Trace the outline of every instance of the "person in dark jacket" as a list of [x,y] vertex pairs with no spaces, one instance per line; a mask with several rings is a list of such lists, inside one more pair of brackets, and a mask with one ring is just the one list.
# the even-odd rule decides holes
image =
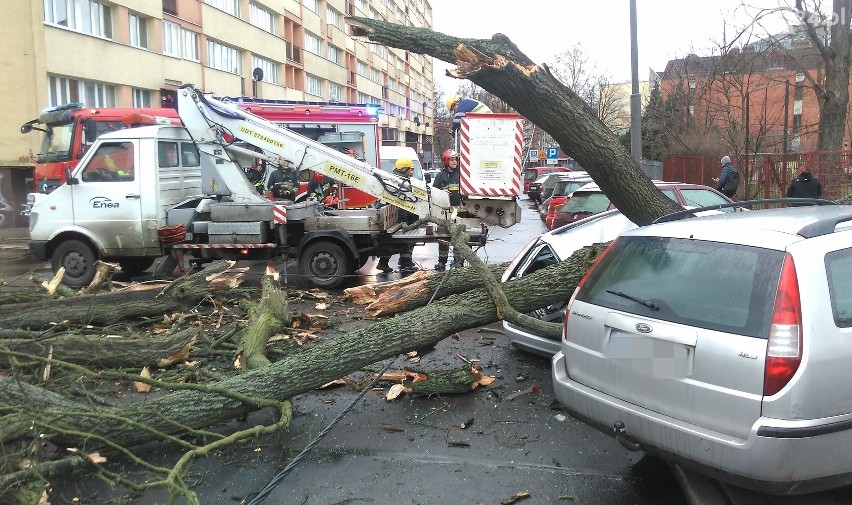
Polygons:
[[809,171],[805,169],[792,181],[787,190],[786,196],[789,198],[821,198],[821,185],[817,177],[816,177]]
[[[411,243],[404,246],[404,250],[401,252],[398,265],[401,273],[418,271],[412,255],[415,244]],[[395,163],[395,167],[392,173],[397,176],[409,179],[414,176],[414,166],[412,160],[407,158],[398,158]],[[399,219],[407,224],[412,224],[418,221],[418,217],[416,214],[400,209],[399,214]],[[394,271],[389,265],[390,256],[381,256],[377,265],[378,269],[386,273]]]
[[298,186],[297,174],[290,168],[289,163],[285,160],[279,159],[277,169],[270,174],[267,183],[267,187],[277,200],[294,200],[296,190]]
[[[726,155],[722,157],[720,161],[722,165],[721,173],[717,181],[716,189],[731,199],[735,195],[739,181],[736,179],[736,184],[732,184],[734,177],[738,177],[738,173],[732,175],[732,172],[736,172],[736,170],[732,164],[730,157]],[[728,178],[732,179],[730,182]]]
[[[447,149],[442,155],[443,169],[436,177],[433,183],[433,187],[447,191],[450,198],[450,205],[455,208],[461,206],[460,183],[459,153],[451,149]],[[449,242],[445,240],[439,240],[438,263],[434,266],[435,270],[441,271],[445,270],[449,255]],[[463,267],[464,261],[458,250],[454,247],[453,254],[453,262],[451,267]]]

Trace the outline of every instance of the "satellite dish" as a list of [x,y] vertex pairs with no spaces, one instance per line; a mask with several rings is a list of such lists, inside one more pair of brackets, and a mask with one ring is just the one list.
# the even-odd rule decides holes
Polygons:
[[264,76],[264,73],[262,69],[263,68],[257,67],[253,69],[253,73],[252,73],[254,81],[262,81]]

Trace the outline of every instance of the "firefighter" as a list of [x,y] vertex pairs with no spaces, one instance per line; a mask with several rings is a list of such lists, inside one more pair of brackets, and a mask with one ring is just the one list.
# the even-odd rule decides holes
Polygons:
[[463,99],[457,95],[451,95],[446,101],[446,106],[448,110],[453,116],[451,135],[455,135],[456,131],[460,128],[460,122],[467,112],[480,113],[490,113],[492,112],[488,106],[478,100],[467,98]]
[[266,165],[264,161],[256,157],[254,164],[246,171],[246,176],[255,189],[259,194],[263,194],[265,171]]
[[337,207],[339,202],[338,192],[336,184],[331,184],[327,194],[324,199],[323,202],[326,207]]
[[[459,156],[458,152],[449,149],[443,152],[442,157],[443,169],[436,177],[433,183],[433,187],[449,192],[450,204],[454,210],[461,206]],[[445,270],[449,255],[449,242],[446,240],[439,240],[438,263],[434,266],[435,270],[441,271]],[[453,262],[451,266],[454,268],[463,266],[464,261],[458,249],[453,247]]]
[[295,200],[295,191],[298,187],[298,182],[296,173],[290,167],[290,162],[279,157],[277,169],[270,175],[267,183],[267,187],[272,193],[276,199]]
[[[414,243],[404,244],[404,250],[400,253],[399,264],[400,272],[411,272],[419,270],[413,260],[412,255]],[[414,176],[414,166],[412,160],[407,158],[400,158],[396,160],[393,174],[397,176],[409,179]],[[418,220],[417,215],[404,210],[400,210],[399,218],[407,224],[412,224]],[[388,264],[390,256],[381,256],[377,265],[378,269],[384,272],[391,272],[394,270]]]

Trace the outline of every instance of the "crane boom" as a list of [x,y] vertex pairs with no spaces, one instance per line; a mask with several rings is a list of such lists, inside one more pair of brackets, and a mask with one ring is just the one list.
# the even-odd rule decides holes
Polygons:
[[[430,186],[423,180],[402,177],[383,171],[333,148],[305,137],[242,109],[235,104],[217,100],[187,83],[178,94],[179,113],[183,124],[200,149],[214,156],[223,156],[219,149],[228,143],[225,139],[232,137],[280,157],[290,162],[303,180],[309,180],[312,172],[320,173],[347,186],[354,187],[379,199],[423,218],[430,216],[446,219],[453,211],[448,192]],[[466,199],[463,210],[483,223],[509,227],[520,220],[520,212],[516,201],[511,198],[490,198],[473,196]],[[221,174],[225,185],[244,185],[242,174],[226,174]]]

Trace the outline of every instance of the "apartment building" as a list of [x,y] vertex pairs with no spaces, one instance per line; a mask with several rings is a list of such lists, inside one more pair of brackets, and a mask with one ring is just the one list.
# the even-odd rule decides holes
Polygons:
[[3,7],[7,22],[1,34],[5,82],[0,98],[7,124],[0,131],[0,228],[17,212],[20,191],[40,144],[37,132],[21,135],[19,125],[39,116],[44,109],[80,101],[91,107],[146,107],[171,106],[181,84],[192,83],[205,90],[227,96],[296,101],[366,103],[380,105],[383,145],[408,145],[431,161],[434,114],[433,58],[349,38],[344,19],[347,15],[374,18],[409,26],[432,28],[432,11],[429,0],[16,0]]

